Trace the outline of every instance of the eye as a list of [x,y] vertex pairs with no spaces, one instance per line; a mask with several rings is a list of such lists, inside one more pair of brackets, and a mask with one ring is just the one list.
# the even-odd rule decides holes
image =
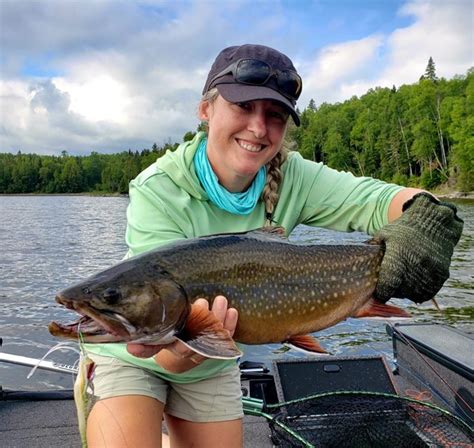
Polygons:
[[103,293],[103,297],[107,303],[112,305],[113,304],[117,303],[121,298],[121,294],[119,290],[114,288],[107,288]]
[[269,116],[280,121],[285,122],[288,120],[289,116],[289,115],[285,110],[285,112],[277,110],[273,110],[275,111],[270,111]]
[[240,102],[235,104],[242,109],[247,110],[251,110],[251,103],[249,102]]
[[82,287],[82,292],[87,295],[91,294],[91,291],[89,287],[84,287],[83,289]]

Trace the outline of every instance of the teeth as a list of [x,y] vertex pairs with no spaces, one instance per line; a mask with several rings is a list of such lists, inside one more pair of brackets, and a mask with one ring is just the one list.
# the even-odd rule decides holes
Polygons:
[[244,141],[238,140],[238,144],[244,149],[251,152],[258,152],[263,149],[263,145],[254,145]]

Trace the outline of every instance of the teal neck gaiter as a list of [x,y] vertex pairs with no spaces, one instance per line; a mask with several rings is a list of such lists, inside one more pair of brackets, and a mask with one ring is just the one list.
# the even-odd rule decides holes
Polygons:
[[232,193],[219,184],[218,179],[212,168],[208,159],[206,149],[208,140],[204,138],[200,143],[193,160],[196,172],[199,179],[211,202],[220,208],[234,214],[246,215],[251,213],[255,207],[263,191],[266,177],[266,168],[263,166],[258,172],[254,180],[248,189],[244,192]]

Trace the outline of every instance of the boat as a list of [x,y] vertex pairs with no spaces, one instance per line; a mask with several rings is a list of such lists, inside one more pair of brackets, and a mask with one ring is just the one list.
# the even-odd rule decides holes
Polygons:
[[[244,410],[244,446],[253,448],[279,446],[383,446],[362,440],[367,432],[383,432],[403,426],[403,434],[398,430],[397,436],[404,437],[405,442],[391,446],[473,446],[474,400],[474,337],[447,325],[419,323],[387,324],[387,333],[392,340],[395,369],[391,369],[384,356],[309,356],[302,359],[281,359],[268,366],[262,363],[247,361],[240,363]],[[30,391],[4,390],[0,388],[1,447],[5,448],[22,447],[52,447],[57,446],[80,447],[72,390]],[[54,373],[75,372],[74,366],[0,352],[0,362],[13,364],[19,369],[35,366]],[[416,412],[419,420],[421,415],[436,414],[437,421],[421,429],[411,420],[405,425],[406,409],[401,406],[409,403],[410,412]],[[317,443],[308,442],[307,433],[317,433]],[[349,408],[356,402],[366,404],[355,412]],[[322,443],[323,434],[329,434],[330,443]],[[315,403],[308,413],[308,399]],[[345,400],[344,407],[338,408],[337,402]],[[358,442],[357,430],[361,433],[362,442]],[[321,403],[330,399],[330,406]],[[335,442],[338,436],[343,442]]]

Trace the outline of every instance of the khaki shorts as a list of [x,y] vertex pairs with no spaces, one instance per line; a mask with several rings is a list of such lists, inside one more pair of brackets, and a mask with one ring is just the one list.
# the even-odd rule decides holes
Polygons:
[[89,354],[90,358],[96,363],[93,382],[95,400],[127,395],[142,395],[154,398],[165,404],[165,413],[186,420],[194,422],[217,422],[238,419],[243,417],[243,410],[241,398],[240,374],[237,364],[233,368],[227,369],[212,377],[197,382],[181,384],[168,382],[150,371],[115,358]]

